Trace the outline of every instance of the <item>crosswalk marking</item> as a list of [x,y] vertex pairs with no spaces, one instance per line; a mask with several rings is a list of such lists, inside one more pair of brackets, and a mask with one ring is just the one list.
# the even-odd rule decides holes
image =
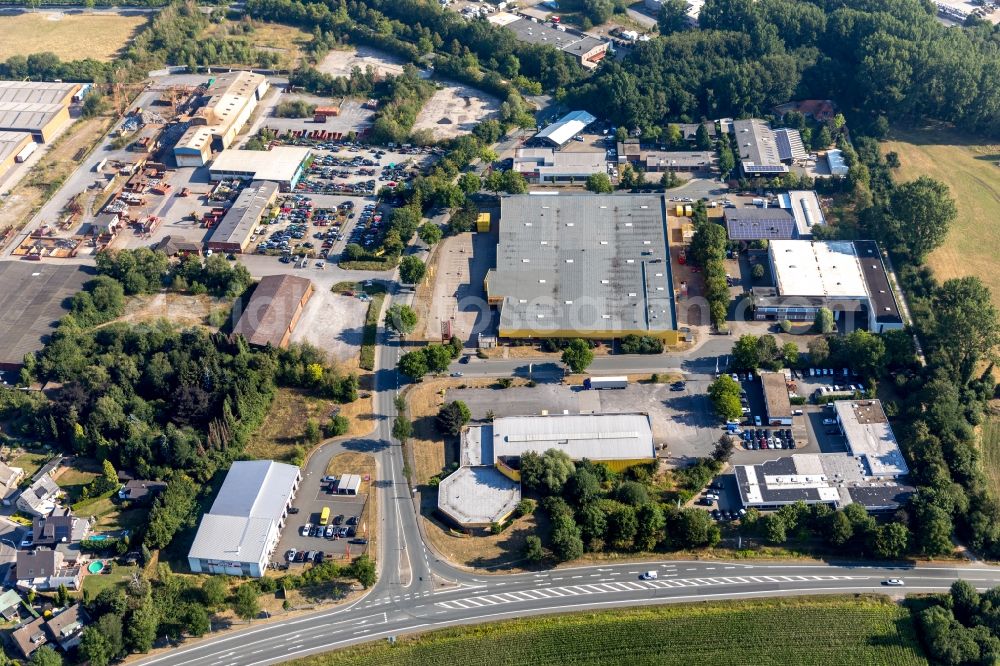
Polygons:
[[793,576],[741,576],[652,580],[648,581],[622,581],[540,588],[480,595],[456,600],[440,601],[435,604],[446,609],[455,610],[572,596],[647,591],[705,586],[716,586],[755,583],[771,583],[844,580],[863,579],[863,576],[816,575],[812,576],[795,575]]

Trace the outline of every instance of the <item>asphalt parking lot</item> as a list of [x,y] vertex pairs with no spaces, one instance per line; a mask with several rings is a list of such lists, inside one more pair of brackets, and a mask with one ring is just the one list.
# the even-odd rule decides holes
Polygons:
[[[284,529],[272,559],[277,562],[285,563],[285,555],[290,548],[294,548],[298,551],[322,551],[329,557],[339,558],[344,556],[349,548],[352,557],[364,552],[366,545],[349,543],[352,538],[364,536],[364,532],[369,526],[355,526],[347,524],[350,519],[359,520],[367,498],[367,493],[355,496],[330,494],[321,489],[317,494],[311,497],[300,495],[293,504],[299,509],[299,513],[289,515]],[[330,538],[315,536],[303,536],[300,530],[306,523],[317,526],[323,507],[330,507],[331,522],[338,516],[343,516],[340,527],[354,527],[355,535],[344,538]],[[291,567],[302,566],[294,562]]]

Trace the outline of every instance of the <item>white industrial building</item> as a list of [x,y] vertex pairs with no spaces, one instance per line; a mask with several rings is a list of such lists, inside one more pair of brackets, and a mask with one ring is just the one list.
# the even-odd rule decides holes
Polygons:
[[239,461],[233,463],[210,511],[203,516],[188,556],[189,567],[193,572],[255,577],[262,577],[280,536],[288,510],[301,479],[299,467],[270,461]]
[[513,165],[513,170],[523,175],[529,183],[558,185],[581,184],[590,176],[597,173],[607,173],[607,160],[605,151],[565,152],[558,152],[551,148],[523,148],[517,150]]
[[876,241],[837,241],[771,240],[767,253],[775,288],[754,288],[753,293],[755,320],[812,321],[820,308],[829,308],[846,331],[859,326],[875,333],[903,329],[904,323]]
[[568,113],[557,121],[549,125],[536,135],[535,139],[558,148],[564,145],[591,124],[596,121],[596,117],[585,111],[579,110]]
[[214,181],[236,178],[253,181],[268,181],[275,182],[285,191],[293,189],[304,173],[306,162],[310,155],[309,149],[304,147],[278,146],[266,151],[238,150],[225,150],[218,154],[210,167],[210,177]]

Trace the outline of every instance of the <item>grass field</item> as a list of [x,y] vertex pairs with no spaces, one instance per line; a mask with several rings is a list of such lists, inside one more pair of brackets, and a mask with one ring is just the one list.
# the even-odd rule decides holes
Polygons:
[[1000,488],[1000,413],[994,412],[984,420],[981,431],[982,459],[983,467],[994,489]]
[[434,632],[416,638],[399,640],[394,647],[383,641],[293,662],[298,666],[369,666],[410,666],[462,664],[491,665],[576,664],[683,665],[774,664],[819,665],[823,664],[888,665],[927,664],[907,610],[887,599],[859,597],[772,599],[676,605],[524,619]]
[[1000,253],[1000,228],[996,223],[1000,215],[1000,145],[981,144],[955,133],[943,130],[894,130],[892,140],[884,145],[884,152],[894,151],[899,154],[901,166],[896,173],[897,182],[903,182],[927,175],[946,183],[957,203],[958,217],[952,226],[945,244],[931,255],[928,263],[940,280],[969,275],[979,276],[992,291],[994,303],[1000,306],[1000,271],[996,271],[996,258]]
[[122,16],[114,14],[91,14],[67,15],[57,12],[39,12],[0,17],[0,34],[5,35],[0,41],[0,60],[5,60],[14,55],[26,55],[43,52],[53,52],[63,60],[91,58],[102,61],[110,61],[145,24],[147,16]]
[[[294,68],[302,58],[302,47],[312,39],[312,35],[296,27],[261,21],[252,21],[253,30],[245,35],[256,49],[278,52],[280,58],[278,68]],[[228,35],[233,35],[238,38],[244,36],[240,32],[238,22],[229,21],[211,25],[205,32],[205,36],[224,38]]]

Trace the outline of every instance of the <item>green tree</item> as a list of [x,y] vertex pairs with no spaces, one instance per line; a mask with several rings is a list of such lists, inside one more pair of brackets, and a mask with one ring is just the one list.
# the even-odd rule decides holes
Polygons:
[[583,555],[584,549],[579,527],[570,519],[569,521],[562,523],[553,529],[551,537],[551,548],[554,556],[560,561],[567,561],[579,558]]
[[398,365],[399,371],[412,379],[419,379],[428,373],[428,366],[426,357],[422,349],[404,354],[400,359]]
[[392,436],[396,439],[402,442],[406,442],[412,434],[412,424],[404,415],[397,415],[393,422],[392,432]]
[[307,443],[315,445],[319,443],[322,439],[322,433],[318,423],[315,419],[310,418],[306,421],[303,438]]
[[909,545],[909,530],[901,523],[893,522],[878,527],[875,534],[874,545],[875,552],[881,559],[897,559],[907,552]]
[[761,364],[762,360],[759,353],[760,348],[758,335],[745,334],[740,337],[733,346],[731,363],[734,369],[741,371],[756,370]]
[[604,172],[600,172],[589,175],[586,181],[586,190],[596,193],[613,193],[614,187],[608,174]]
[[[697,150],[707,151],[712,148],[712,141],[706,123],[702,122],[698,126],[695,137]],[[675,3],[680,2],[686,2],[686,0],[668,0],[666,1]]]
[[423,351],[430,372],[445,372],[453,359],[452,354],[452,347],[449,345],[431,344],[424,348]]
[[228,595],[228,590],[224,578],[220,576],[210,576],[202,583],[201,588],[202,598],[206,607],[212,610],[219,610],[223,605]]
[[181,616],[181,623],[184,631],[189,635],[199,637],[207,633],[211,630],[211,623],[208,612],[202,607],[196,603],[189,603],[184,606]]
[[742,407],[740,399],[740,385],[728,375],[721,375],[708,386],[708,393],[717,414],[721,420],[739,420],[742,415]]
[[795,342],[787,342],[782,346],[781,355],[784,362],[787,367],[794,367],[798,364],[799,358],[799,349]]
[[828,522],[825,529],[825,537],[828,543],[834,546],[843,546],[849,542],[854,535],[854,529],[849,518],[841,511],[836,511],[830,515]]
[[62,666],[63,662],[62,656],[54,649],[48,645],[44,645],[32,654],[31,661],[32,666]]
[[648,503],[638,508],[637,515],[637,529],[634,542],[638,550],[650,551],[663,541],[665,536],[664,531],[666,520],[662,509],[658,504]]
[[777,513],[765,514],[758,522],[763,538],[768,542],[772,544],[780,544],[785,542],[787,538],[787,526],[783,517]]
[[67,589],[64,584],[60,584],[57,590],[57,604],[61,607],[67,607],[69,600],[69,594]]
[[418,227],[418,234],[421,240],[429,246],[432,246],[439,242],[443,236],[443,232],[440,226],[431,222],[427,222]]
[[601,490],[601,486],[599,481],[595,475],[585,468],[577,468],[566,482],[565,494],[566,498],[577,506],[582,506],[596,500],[600,496]]
[[826,339],[822,338],[816,338],[807,343],[809,358],[809,362],[814,366],[821,366],[826,362],[830,355],[829,345]]
[[477,174],[469,172],[470,173],[464,173],[460,178],[458,184],[463,193],[470,195],[477,193],[480,189],[482,185],[481,179]]
[[193,524],[197,498],[197,488],[188,476],[181,474],[175,476],[169,481],[165,490],[155,499],[150,513],[143,544],[152,550],[166,547],[178,531]]
[[720,177],[724,180],[730,175],[735,168],[736,164],[735,157],[727,142],[723,141],[722,146],[719,151],[719,158],[718,162],[720,173]]
[[932,293],[932,300],[934,312],[932,342],[935,358],[939,359],[964,386],[968,383],[981,363],[992,354],[1000,343],[1000,325],[996,309],[992,302],[990,292],[978,277],[965,277],[948,280]]
[[438,428],[442,433],[450,435],[458,435],[464,425],[468,423],[471,418],[471,413],[467,405],[461,401],[453,401],[442,406],[436,418],[436,423]]
[[657,25],[661,35],[667,35],[684,30],[689,24],[687,13],[688,6],[686,0],[665,0],[661,5],[660,11],[657,17]]
[[833,142],[833,137],[828,127],[824,125],[820,130],[812,135],[811,146],[812,150],[823,150],[829,147]]
[[237,616],[246,621],[251,621],[259,615],[261,610],[259,600],[260,590],[259,585],[255,582],[247,582],[238,587],[232,601],[232,609]]
[[410,333],[415,329],[418,319],[416,312],[409,306],[405,304],[393,304],[386,312],[384,323],[386,328],[391,330],[400,335],[404,336]]
[[895,222],[893,229],[896,242],[907,250],[920,263],[933,250],[944,242],[951,224],[957,216],[957,210],[954,199],[950,195],[947,185],[926,176],[921,176],[915,180],[898,185],[892,192],[890,199],[890,211]]
[[764,278],[765,274],[765,269],[762,263],[758,263],[753,266],[751,273],[754,280],[760,280]]
[[529,562],[536,563],[540,562],[544,557],[544,552],[541,540],[537,535],[530,535],[525,538],[524,556]]
[[721,538],[719,527],[712,520],[709,514],[705,511],[694,509],[683,509],[679,512],[677,533],[675,537],[677,547],[684,548],[695,548],[716,546]]
[[361,555],[352,562],[350,570],[350,574],[366,589],[371,588],[377,581],[377,573],[374,561],[367,555]]
[[148,592],[142,598],[134,603],[138,604],[132,611],[128,620],[124,625],[126,629],[125,642],[129,650],[141,653],[148,652],[152,647],[156,636],[156,632],[159,622],[159,613]]
[[633,481],[623,481],[615,490],[615,497],[620,502],[636,507],[646,504],[649,500],[649,495],[645,486],[639,482]]
[[561,359],[563,363],[567,365],[571,372],[576,373],[581,373],[585,371],[593,361],[594,355],[588,343],[584,340],[579,338],[574,338],[563,351]]
[[335,414],[329,421],[324,428],[324,435],[327,437],[337,437],[345,435],[349,430],[350,426],[350,422],[348,418],[341,414]]
[[82,658],[92,666],[108,666],[115,657],[115,653],[112,652],[109,638],[104,635],[97,625],[91,625],[86,628],[82,634],[79,649]]
[[635,540],[638,530],[638,522],[636,509],[628,505],[620,505],[610,512],[607,519],[607,541],[617,550],[631,550],[635,545]]
[[400,281],[405,284],[416,284],[423,280],[426,273],[426,264],[415,256],[410,255],[405,257],[400,261],[399,268]]
[[816,331],[825,335],[832,333],[834,329],[834,317],[832,312],[829,308],[821,307],[816,313],[814,326]]

